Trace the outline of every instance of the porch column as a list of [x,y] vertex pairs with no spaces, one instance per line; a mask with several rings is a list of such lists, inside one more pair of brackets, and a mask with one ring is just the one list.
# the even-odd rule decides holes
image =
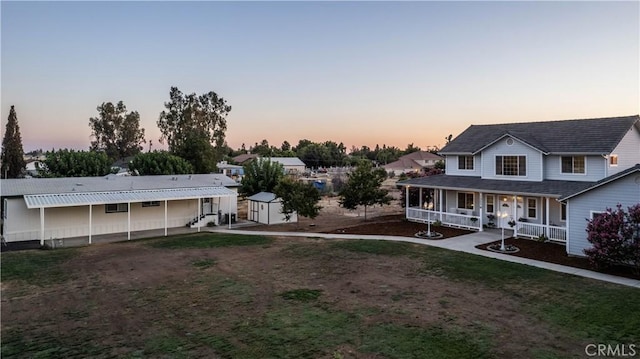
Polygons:
[[89,244],[92,244],[92,204],[89,204],[89,236],[88,240]]
[[44,247],[44,207],[41,207],[40,210],[40,245]]
[[546,223],[546,232],[545,234],[548,238],[550,234],[550,227],[549,229],[550,222],[549,224],[550,214],[549,212],[550,208],[549,197],[547,197],[545,198],[546,202],[546,213],[545,219]]
[[167,220],[168,208],[167,209],[168,202],[166,199],[164,202],[164,236],[167,236],[167,232],[168,224]]
[[482,232],[483,230],[483,213],[484,203],[483,198],[484,200],[484,194],[481,192],[479,192],[479,204],[478,208],[479,226],[479,231]]
[[422,187],[420,187],[419,190],[419,208],[421,209],[423,208],[422,191]]
[[439,189],[438,201],[439,203],[439,219],[441,223],[442,221],[443,203],[444,194],[443,193],[443,189]]
[[514,194],[513,199],[513,211],[512,209],[513,216],[512,220],[516,221],[516,225],[513,228],[513,236],[516,237],[517,235],[517,195]]
[[131,202],[127,202],[127,216],[128,220],[127,229],[127,239],[130,240],[131,238],[131,220],[130,222],[131,216]]
[[200,232],[201,228],[201,212],[202,208],[201,203],[201,198],[198,198],[198,211],[197,220],[198,218],[197,232]]
[[408,218],[409,214],[409,186],[406,186],[405,189],[405,218]]

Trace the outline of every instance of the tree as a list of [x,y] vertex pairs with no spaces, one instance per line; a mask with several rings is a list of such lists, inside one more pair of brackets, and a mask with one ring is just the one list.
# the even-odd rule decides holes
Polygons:
[[[157,124],[161,132],[161,142],[167,142],[170,153],[186,158],[193,165],[195,170],[202,173],[213,171],[218,160],[222,158],[222,153],[225,142],[225,135],[227,127],[226,118],[231,109],[225,100],[212,91],[198,96],[194,93],[185,96],[177,87],[170,87],[170,101],[164,104],[166,111],[162,111],[158,120]],[[212,157],[198,164],[193,161],[201,155],[198,151],[203,146],[207,146],[206,153]],[[192,142],[197,138],[197,146],[192,146]]]
[[134,111],[127,113],[126,107],[121,100],[115,105],[110,102],[103,103],[97,107],[98,117],[93,117],[89,119],[89,126],[91,127],[93,140],[91,143],[90,149],[94,151],[104,151],[111,160],[121,159],[126,157],[135,155],[142,151],[142,145],[145,141],[144,136],[144,129],[140,129],[140,117],[138,112]]
[[141,153],[137,154],[132,160],[129,165],[129,172],[133,175],[160,175],[183,174],[188,174],[193,173],[193,168],[189,162],[180,157],[172,155],[166,151],[152,151],[154,152]]
[[245,196],[249,196],[263,191],[266,192],[273,192],[277,184],[284,177],[284,168],[280,163],[274,162],[267,159],[254,159],[244,166],[244,175],[239,192]]
[[596,267],[604,267],[612,265],[631,265],[636,273],[640,275],[640,203],[623,210],[620,204],[614,210],[609,208],[603,213],[593,217],[587,224],[587,240],[593,245],[592,248],[585,249],[584,252]]
[[307,217],[312,219],[317,217],[322,207],[317,204],[321,198],[320,192],[310,183],[305,183],[288,178],[285,178],[278,183],[274,189],[274,193],[282,200],[282,212],[288,222],[292,213],[296,212],[300,216]]
[[103,152],[83,151],[77,151],[65,149],[48,151],[45,153],[46,159],[42,162],[43,166],[36,165],[40,177],[80,177],[103,176],[112,173],[111,162],[107,155]]
[[4,136],[2,144],[2,151],[0,156],[1,166],[1,174],[2,178],[17,178],[22,176],[25,170],[26,164],[24,158],[24,154],[19,126],[15,109],[12,104],[7,122]]
[[360,205],[364,206],[365,212],[365,221],[367,218],[367,206],[389,204],[391,200],[387,190],[380,188],[382,183],[386,179],[386,174],[385,170],[381,168],[373,169],[370,162],[364,160],[359,162],[355,170],[347,175],[347,182],[339,193],[339,202],[342,207],[349,209],[355,209]]

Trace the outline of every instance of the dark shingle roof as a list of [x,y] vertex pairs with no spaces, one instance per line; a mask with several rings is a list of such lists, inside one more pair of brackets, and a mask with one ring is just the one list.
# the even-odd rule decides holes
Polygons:
[[481,125],[472,125],[443,148],[440,153],[444,154],[469,153],[475,153],[504,136],[510,135],[546,153],[565,153],[606,154],[611,153],[631,127],[638,122],[640,118],[637,114],[633,116],[590,119],[537,122]]
[[443,174],[411,179],[398,182],[398,185],[410,185],[421,187],[449,189],[453,190],[486,192],[510,194],[516,194],[557,197],[562,197],[582,190],[594,184],[594,182],[564,181],[555,180],[533,181],[510,181],[490,179],[483,179],[479,177],[445,175]]
[[625,177],[631,173],[640,172],[640,164],[636,164],[636,165],[618,173],[614,174],[594,183],[587,187],[573,193],[568,194],[559,199],[559,200],[563,201],[581,194],[621,178]]

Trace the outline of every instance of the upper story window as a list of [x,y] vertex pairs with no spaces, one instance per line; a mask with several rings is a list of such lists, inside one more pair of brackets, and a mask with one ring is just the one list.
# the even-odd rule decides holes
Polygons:
[[458,156],[458,169],[461,170],[474,170],[474,157],[472,156]]
[[612,166],[617,166],[618,164],[618,155],[613,155],[613,154],[609,156],[609,165]]
[[585,174],[585,156],[561,156],[561,172],[565,174]]
[[526,176],[526,156],[496,156],[496,175],[505,176]]

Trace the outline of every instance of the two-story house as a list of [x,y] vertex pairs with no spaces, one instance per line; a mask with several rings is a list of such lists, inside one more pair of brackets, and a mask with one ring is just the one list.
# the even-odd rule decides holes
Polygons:
[[512,228],[517,236],[537,238],[543,235],[553,241],[566,243],[568,254],[583,255],[582,250],[590,246],[585,237],[586,219],[618,204],[629,206],[640,202],[640,137],[640,118],[636,115],[624,117],[506,124],[472,125],[443,148],[439,153],[445,157],[446,174],[412,179],[400,182],[406,189],[417,188],[430,194],[428,203],[406,204],[406,215],[409,220],[424,222],[439,221],[445,225],[481,230],[485,227]]

